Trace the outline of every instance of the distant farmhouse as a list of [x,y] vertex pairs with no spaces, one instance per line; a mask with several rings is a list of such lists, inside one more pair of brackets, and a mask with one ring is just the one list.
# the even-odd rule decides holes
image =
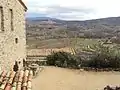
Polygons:
[[0,69],[5,70],[13,70],[13,65],[14,67],[15,62],[17,62],[19,66],[19,68],[20,70],[23,66],[23,60],[27,59],[26,58],[26,40],[25,23],[25,13],[27,9],[27,8],[23,2],[21,1],[23,0],[0,0]]

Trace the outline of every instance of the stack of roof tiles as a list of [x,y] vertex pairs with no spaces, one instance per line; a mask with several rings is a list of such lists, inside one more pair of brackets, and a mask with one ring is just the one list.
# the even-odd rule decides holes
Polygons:
[[108,85],[108,86],[105,87],[104,90],[120,90],[120,87],[118,86],[112,87]]
[[31,79],[32,81],[32,71],[25,70],[27,71],[23,71],[13,72],[15,71],[6,72],[4,71],[0,73],[0,90],[32,90]]

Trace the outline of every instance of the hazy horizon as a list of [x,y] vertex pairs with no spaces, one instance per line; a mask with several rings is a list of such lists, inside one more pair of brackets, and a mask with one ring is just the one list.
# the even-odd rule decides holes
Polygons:
[[110,17],[116,17],[120,16],[120,13],[118,9],[120,8],[120,4],[119,6],[120,1],[118,0],[70,0],[72,1],[66,0],[28,0],[30,1],[22,0],[25,1],[26,5],[28,8],[28,10],[26,14],[27,17],[48,17],[60,19],[65,20],[87,20],[103,18]]

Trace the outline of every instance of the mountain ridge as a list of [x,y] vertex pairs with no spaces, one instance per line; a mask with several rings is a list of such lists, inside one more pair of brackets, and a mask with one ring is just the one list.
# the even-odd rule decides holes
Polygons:
[[61,38],[65,38],[67,37],[72,38],[76,37],[93,38],[106,38],[119,37],[120,35],[120,17],[113,17],[97,19],[81,21],[70,21],[62,20],[54,18],[46,17],[38,17],[36,18],[28,18],[26,19],[27,23],[26,22],[27,35],[27,39],[38,39],[42,40],[44,39]]

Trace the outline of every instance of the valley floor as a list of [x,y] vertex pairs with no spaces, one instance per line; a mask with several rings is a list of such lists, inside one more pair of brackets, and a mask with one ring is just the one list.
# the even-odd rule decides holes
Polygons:
[[66,69],[62,68],[54,67],[45,67],[43,71],[39,73],[39,77],[38,75],[35,79],[34,78],[32,82],[33,88],[32,90],[103,90],[103,88],[107,85],[120,85],[120,72],[90,72],[75,70]]

